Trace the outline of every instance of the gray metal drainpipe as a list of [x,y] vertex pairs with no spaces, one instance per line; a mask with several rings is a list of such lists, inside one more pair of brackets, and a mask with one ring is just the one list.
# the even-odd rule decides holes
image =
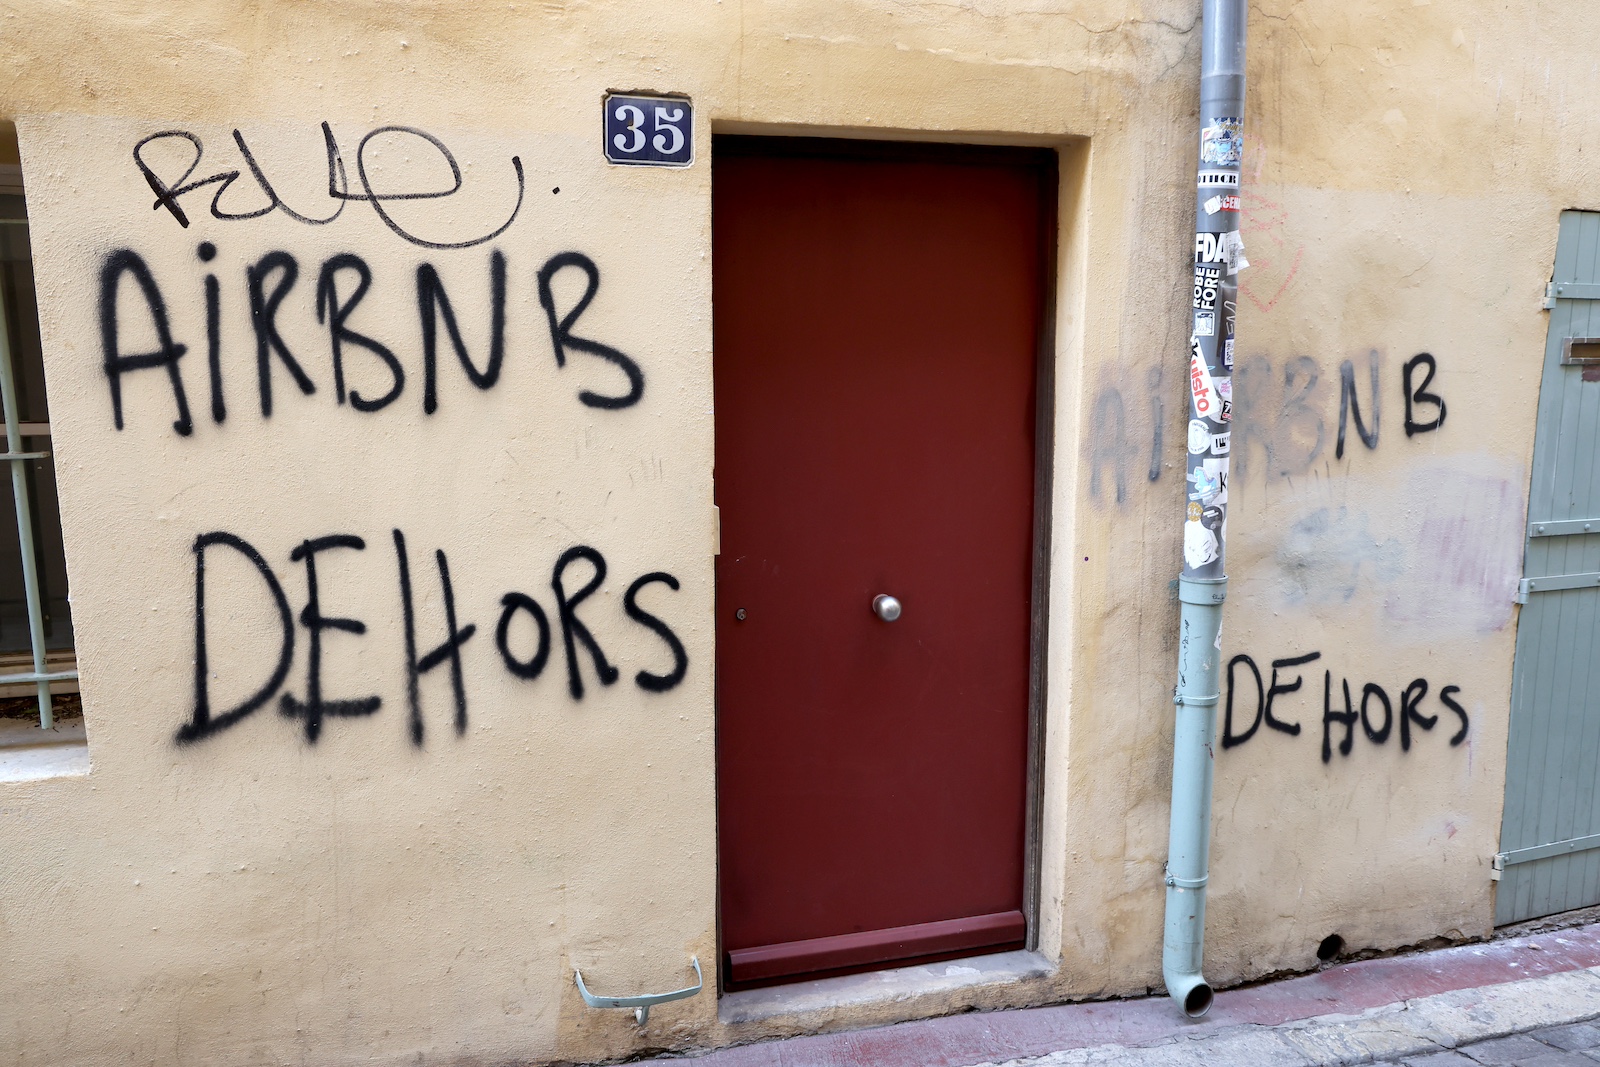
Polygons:
[[1214,995],[1202,974],[1216,719],[1220,687],[1222,605],[1226,595],[1225,549],[1232,406],[1231,386],[1238,270],[1246,266],[1239,237],[1247,0],[1203,0],[1200,127],[1189,351],[1190,419],[1187,436],[1186,518],[1183,528],[1184,566],[1179,578],[1180,644],[1176,705],[1163,966],[1167,992],[1190,1018],[1205,1015]]

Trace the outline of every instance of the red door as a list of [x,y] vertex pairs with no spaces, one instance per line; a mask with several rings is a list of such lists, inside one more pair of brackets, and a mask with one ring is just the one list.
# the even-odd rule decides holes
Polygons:
[[[713,171],[716,494],[723,526],[717,583],[719,878],[725,977],[732,988],[1016,947],[1023,945],[1035,484],[1036,376],[1053,240],[1054,156],[1049,152],[730,137],[716,140]],[[893,622],[873,612],[877,595],[896,597],[904,610]]]

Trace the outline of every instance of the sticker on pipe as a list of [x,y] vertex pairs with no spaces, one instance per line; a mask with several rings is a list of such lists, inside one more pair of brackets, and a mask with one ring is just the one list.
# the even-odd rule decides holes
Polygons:
[[1238,117],[1217,117],[1212,124],[1202,128],[1200,159],[1202,165],[1239,167],[1242,157],[1242,119]]
[[1192,419],[1189,424],[1187,446],[1190,455],[1200,455],[1227,456],[1230,450],[1230,432],[1215,433],[1204,421]]
[[1236,230],[1223,233],[1195,232],[1194,258],[1196,269],[1196,284],[1200,281],[1201,266],[1219,264],[1230,276],[1249,266],[1244,256],[1244,245],[1240,232]]
[[1218,194],[1211,197],[1204,202],[1203,206],[1207,215],[1216,215],[1219,211],[1237,213],[1240,209],[1240,199],[1238,195],[1229,194],[1229,195]]
[[1220,554],[1220,542],[1214,529],[1205,525],[1204,512],[1200,519],[1186,521],[1184,525],[1184,561],[1190,569],[1197,569],[1216,561]]
[[[1194,413],[1197,417],[1225,423],[1231,419],[1231,402],[1218,391],[1217,380],[1213,378],[1207,366],[1198,338],[1192,335],[1190,341],[1191,352],[1190,371],[1190,382]],[[1231,378],[1223,378],[1228,390],[1231,396]]]
[[1222,491],[1222,484],[1216,475],[1201,468],[1197,468],[1189,472],[1189,480],[1191,484],[1191,489],[1189,493],[1191,500],[1200,502],[1204,504],[1214,501]]
[[1240,185],[1240,175],[1234,172],[1215,170],[1200,170],[1197,177],[1197,184],[1201,187],[1217,187],[1233,189],[1238,189]]
[[1226,267],[1228,274],[1232,275],[1249,266],[1248,261],[1245,257],[1242,236],[1237,230],[1220,235],[1220,257]]
[[[1215,311],[1220,287],[1223,280],[1223,266],[1219,263],[1197,262],[1193,268],[1192,308],[1196,310]],[[1213,236],[1197,234],[1196,251],[1198,261],[1201,245],[1200,238]]]
[[1206,507],[1219,506],[1226,503],[1226,494],[1229,466],[1229,458],[1206,458],[1196,467],[1188,472],[1187,479],[1191,484],[1189,494],[1190,501],[1198,501]]

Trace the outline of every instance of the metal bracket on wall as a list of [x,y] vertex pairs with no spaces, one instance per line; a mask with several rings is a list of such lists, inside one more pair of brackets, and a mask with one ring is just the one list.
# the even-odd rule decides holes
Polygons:
[[1530,594],[1585,588],[1600,588],[1600,572],[1588,572],[1579,574],[1557,575],[1521,579],[1514,600],[1516,604],[1527,604]]
[[697,957],[691,957],[691,963],[696,975],[696,983],[692,986],[665,993],[614,997],[602,996],[591,993],[585,985],[580,971],[575,967],[575,981],[581,997],[589,1008],[634,1008],[637,1025],[643,1026],[647,1022],[650,1008],[658,1004],[690,997],[700,992],[703,987],[703,975]]
[[1491,868],[1491,880],[1499,880],[1502,872],[1508,866],[1600,848],[1600,834],[1581,837],[1499,853],[1492,857]]
[[1550,281],[1547,286],[1542,307],[1546,310],[1553,310],[1558,299],[1579,300],[1589,300],[1600,299],[1600,285],[1589,283]]
[[1600,532],[1600,518],[1581,518],[1577,519],[1540,521],[1530,523],[1528,537],[1564,536]]
[[1207,887],[1208,881],[1208,875],[1204,875],[1198,878],[1180,878],[1172,874],[1169,868],[1165,869],[1164,878],[1164,885],[1187,889],[1203,889]]

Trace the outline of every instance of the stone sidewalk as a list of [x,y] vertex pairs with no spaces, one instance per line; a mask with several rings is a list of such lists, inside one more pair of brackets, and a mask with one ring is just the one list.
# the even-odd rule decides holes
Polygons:
[[[1188,1021],[1163,997],[953,1015],[864,1030],[812,1035],[729,1048],[689,1058],[694,1067],[1233,1067],[1329,1067],[1351,1064],[1463,1067],[1474,1064],[1549,1067],[1600,1063],[1600,921],[1428,952],[1328,966],[1316,973],[1219,993],[1207,1018]],[[683,1058],[655,1061],[688,1067]]]
[[1106,1045],[1066,1050],[1035,1057],[987,1062],[986,1067],[1161,1067],[1342,1067],[1355,1064],[1404,1065],[1408,1067],[1476,1067],[1480,1065],[1513,1065],[1517,1067],[1591,1067],[1600,1062],[1600,1029],[1585,1022],[1600,1015],[1600,968],[1588,968],[1509,983],[1459,990],[1390,1004],[1354,1015],[1324,1015],[1274,1026],[1246,1024],[1194,1036],[1181,1035],[1147,1046]]
[[1515,1035],[1464,1046],[1454,1051],[1446,1051],[1384,1063],[1399,1063],[1412,1067],[1473,1067],[1477,1065],[1520,1065],[1524,1067],[1561,1067],[1568,1064],[1583,1067],[1600,1061],[1600,1028],[1586,1022],[1564,1026],[1541,1028],[1522,1035]]

